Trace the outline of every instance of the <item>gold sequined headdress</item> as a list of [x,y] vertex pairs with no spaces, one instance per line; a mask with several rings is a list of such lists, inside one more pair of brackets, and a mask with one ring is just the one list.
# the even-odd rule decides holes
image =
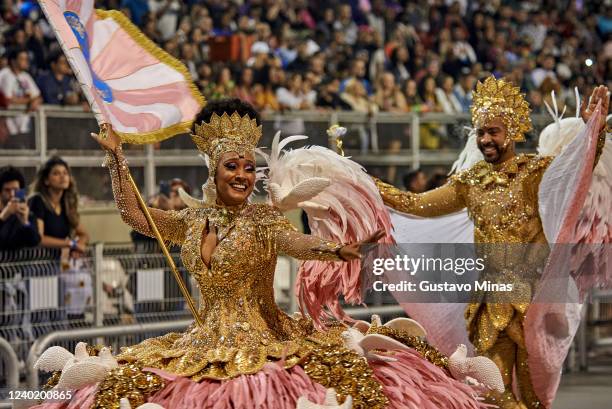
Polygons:
[[214,179],[218,162],[223,153],[230,152],[236,152],[240,155],[244,155],[248,153],[253,153],[262,134],[262,126],[257,124],[256,119],[252,119],[247,115],[241,116],[236,111],[230,115],[224,113],[220,116],[214,112],[209,122],[194,125],[195,133],[191,135],[192,139],[200,151],[208,157],[209,179],[203,188],[207,202],[214,202],[216,195]]
[[506,127],[509,139],[519,142],[525,141],[524,134],[532,129],[529,105],[519,88],[514,86],[509,82],[502,79],[497,80],[492,75],[483,82],[478,82],[476,89],[473,95],[473,103],[471,107],[472,121],[474,127],[476,128],[484,126],[493,119],[497,117],[500,117]]

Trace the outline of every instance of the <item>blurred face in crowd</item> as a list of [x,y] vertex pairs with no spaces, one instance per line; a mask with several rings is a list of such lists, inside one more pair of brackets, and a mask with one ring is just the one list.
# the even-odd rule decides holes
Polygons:
[[384,89],[387,90],[393,90],[395,87],[395,78],[393,74],[386,72],[388,73],[383,74],[381,82]]
[[398,48],[397,53],[397,60],[401,63],[407,63],[409,59],[409,53],[407,48],[403,46],[402,46]]
[[443,81],[442,86],[443,89],[447,94],[452,92],[454,84],[454,81],[452,77],[450,76],[446,76]]
[[549,70],[553,70],[555,66],[555,61],[554,57],[550,56],[546,56],[548,57],[545,57],[542,64],[544,69]]
[[476,77],[470,74],[463,77],[462,78],[462,86],[465,91],[468,92],[472,91],[475,87],[476,81]]
[[201,79],[210,79],[212,75],[212,70],[209,64],[201,64],[198,70],[198,74]]
[[18,47],[23,47],[26,45],[26,41],[27,39],[25,31],[22,29],[20,29],[15,32],[14,37],[14,41]]
[[248,198],[254,189],[256,170],[256,166],[254,157],[252,153],[242,156],[235,152],[228,152],[221,155],[217,168],[215,178],[217,197],[224,204],[230,206],[235,206],[243,204]]
[[219,75],[219,83],[225,84],[230,82],[231,80],[231,73],[229,69],[230,68],[224,67],[221,71]]
[[406,187],[408,191],[415,193],[421,193],[425,192],[427,184],[427,179],[425,173],[420,170],[410,181],[409,186]]
[[356,60],[353,65],[353,68],[352,73],[354,77],[359,78],[364,78],[366,73],[365,64],[362,60]]
[[194,54],[193,47],[190,43],[183,43],[181,53],[184,60],[191,60],[194,58]]
[[12,64],[14,70],[19,72],[28,70],[29,66],[29,59],[28,55],[26,51],[21,51],[23,52],[19,52]]
[[197,44],[198,44],[204,41],[204,37],[202,33],[202,31],[200,27],[195,27],[197,28],[194,28],[191,35],[192,43]]
[[290,87],[292,91],[296,91],[301,89],[302,87],[302,76],[298,74],[291,76],[290,85]]
[[438,59],[434,57],[429,63],[427,68],[428,74],[434,77],[438,76],[440,72],[440,63]]
[[417,85],[415,81],[413,80],[408,80],[405,85],[405,92],[406,96],[411,97],[412,97],[416,96],[417,92]]
[[426,94],[432,94],[435,92],[436,84],[435,80],[431,77],[427,77],[424,81],[425,81],[424,85],[424,89]]
[[241,81],[243,86],[248,86],[252,85],[253,81],[253,70],[249,68],[245,68],[242,73]]
[[6,206],[16,195],[17,191],[21,188],[18,180],[14,180],[12,181],[8,181],[3,184],[1,188],[0,195],[0,203],[2,207]]
[[56,74],[63,75],[70,75],[72,72],[70,67],[65,56],[63,55],[62,55],[58,57],[57,61],[52,63],[51,66],[52,71]]
[[479,150],[483,153],[485,161],[489,163],[500,163],[510,158],[514,155],[514,147],[513,142],[509,142],[506,146],[506,127],[500,117],[494,119],[485,124],[477,129],[477,143]]
[[316,55],[318,56],[313,57],[310,62],[310,70],[314,73],[320,75],[324,74],[325,72],[325,62],[324,58],[320,55]]
[[340,7],[339,14],[339,20],[344,21],[351,20],[352,16],[351,8],[350,5],[343,5]]
[[57,164],[53,167],[50,172],[48,177],[44,182],[46,186],[53,190],[65,190],[69,188],[70,184],[70,174],[68,170],[65,166]]
[[327,9],[325,9],[323,17],[324,21],[329,24],[333,23],[335,18],[335,14],[333,9],[329,8]]

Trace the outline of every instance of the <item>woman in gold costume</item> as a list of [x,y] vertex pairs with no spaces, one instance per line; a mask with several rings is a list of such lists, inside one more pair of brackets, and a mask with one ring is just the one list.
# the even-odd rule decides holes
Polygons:
[[[318,402],[323,400],[326,388],[333,388],[341,403],[350,397],[354,408],[477,408],[481,405],[473,388],[449,376],[448,360],[419,337],[389,326],[373,325],[363,331],[394,342],[382,352],[368,354],[349,341],[366,336],[340,322],[328,322],[324,331],[317,330],[310,319],[297,314],[291,317],[282,312],[274,302],[273,281],[277,257],[280,252],[299,259],[338,262],[360,259],[360,244],[379,241],[385,233],[377,230],[360,243],[340,244],[297,232],[279,210],[271,205],[248,202],[256,181],[254,150],[262,132],[259,117],[251,106],[238,100],[210,102],[196,119],[192,137],[199,149],[209,157],[209,179],[204,188],[205,198],[199,206],[177,211],[149,210],[164,240],[180,245],[182,263],[198,282],[200,294],[199,314],[203,325],[193,324],[183,333],[170,333],[121,350],[114,364],[107,358],[109,371],[96,383],[79,389],[70,403],[44,404],[45,408],[89,407],[98,408],[119,407],[120,398],[127,398],[134,407],[147,401],[169,408],[295,408],[300,398]],[[152,231],[129,183],[128,167],[117,136],[111,131],[106,139],[96,138],[106,152],[116,202],[124,221],[142,234],[153,236]],[[43,369],[50,366],[39,362],[38,367]]]

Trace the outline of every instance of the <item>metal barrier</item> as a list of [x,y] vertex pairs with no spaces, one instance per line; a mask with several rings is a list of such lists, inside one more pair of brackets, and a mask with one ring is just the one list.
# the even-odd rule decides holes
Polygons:
[[[309,140],[294,143],[291,147],[300,147],[300,143],[327,146],[329,142],[325,131],[331,124],[339,123],[347,127],[348,132],[344,139],[345,152],[359,163],[374,170],[379,167],[417,168],[423,166],[446,166],[454,161],[463,145],[466,134],[465,126],[470,124],[470,114],[451,115],[438,113],[419,114],[415,113],[400,114],[383,112],[371,116],[351,111],[289,111],[282,113],[263,113],[264,134],[259,145],[269,147],[273,136],[280,129],[284,135],[303,134],[309,135]],[[78,108],[44,105],[41,109],[28,114],[32,125],[27,133],[0,137],[0,166],[8,163],[25,169],[26,179],[31,180],[37,167],[53,154],[59,154],[71,165],[82,194],[94,200],[112,200],[110,189],[99,187],[108,185],[106,170],[100,167],[104,155],[88,133],[98,128],[93,115]],[[137,146],[133,145],[125,146],[134,178],[147,197],[155,193],[158,180],[180,177],[193,186],[200,186],[204,178],[202,174],[202,163],[188,135],[180,135],[155,145]],[[527,143],[521,145],[521,149],[533,150],[535,137],[550,120],[546,115],[537,115],[532,118],[535,130],[527,135]],[[5,110],[0,112],[0,121],[24,116],[24,110]]]
[[19,384],[19,362],[17,357],[11,345],[8,341],[1,337],[0,338],[0,350],[1,352],[0,357],[2,357],[3,373],[6,380],[6,387],[9,389],[14,389],[18,388]]

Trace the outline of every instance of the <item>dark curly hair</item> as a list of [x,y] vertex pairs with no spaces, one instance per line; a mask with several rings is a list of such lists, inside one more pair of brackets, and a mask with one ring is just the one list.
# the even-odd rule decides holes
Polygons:
[[23,189],[25,185],[25,179],[21,171],[14,167],[9,165],[4,167],[0,168],[0,190],[5,185],[3,184],[13,181],[18,181],[20,189]]
[[247,115],[252,119],[256,119],[257,125],[261,125],[261,118],[253,106],[237,98],[233,98],[231,99],[226,99],[209,101],[196,117],[193,123],[198,125],[204,122],[209,122],[214,112],[215,113],[220,116],[224,113],[228,113],[230,115],[236,111],[241,116]]

